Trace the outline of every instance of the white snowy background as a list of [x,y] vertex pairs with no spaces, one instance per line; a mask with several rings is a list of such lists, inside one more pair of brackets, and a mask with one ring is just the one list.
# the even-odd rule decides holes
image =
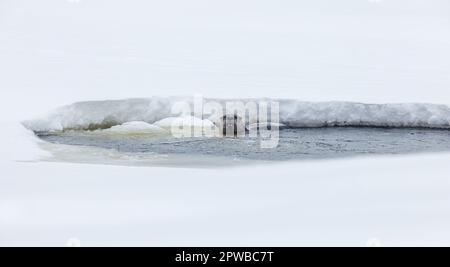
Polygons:
[[19,125],[20,121],[40,115],[58,106],[78,101],[139,97],[202,94],[209,97],[263,97],[294,98],[305,101],[337,100],[376,103],[417,102],[450,104],[450,2],[446,0],[328,0],[301,1],[231,0],[226,1],[196,0],[139,1],[135,0],[0,0],[0,120],[1,124],[0,185],[0,245],[64,245],[71,237],[81,241],[81,245],[323,245],[450,245],[450,153],[318,161],[212,170],[173,168],[147,168],[39,162],[38,157],[47,154],[36,146],[36,139]]

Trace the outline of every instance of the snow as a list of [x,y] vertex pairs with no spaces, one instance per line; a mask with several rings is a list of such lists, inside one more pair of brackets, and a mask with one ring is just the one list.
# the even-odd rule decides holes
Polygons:
[[312,127],[335,126],[364,126],[387,127],[419,127],[450,128],[450,109],[444,105],[420,104],[409,103],[401,104],[368,104],[343,102],[311,103],[291,101],[288,104],[280,103],[280,121],[290,127]]
[[20,123],[4,122],[2,125],[2,131],[5,132],[1,135],[3,144],[0,153],[0,161],[8,161],[31,162],[46,158],[51,156],[51,154],[40,148],[39,144],[44,143],[37,137],[36,137],[32,131],[28,130]]
[[233,246],[347,245],[364,246],[372,239],[385,246],[416,245],[449,245],[450,235],[449,198],[450,182],[448,178],[450,153],[413,156],[366,158],[348,160],[312,161],[283,164],[214,169],[122,167],[116,166],[44,162],[32,163],[4,161],[0,163],[4,174],[0,179],[0,245],[48,245],[65,246],[69,238],[79,240],[82,246],[94,245]]
[[[106,1],[2,0],[0,4],[0,124],[3,128],[0,132],[0,245],[65,245],[70,240],[79,240],[82,245],[253,246],[326,245],[365,245],[369,242],[384,245],[450,245],[449,168],[450,153],[301,162],[216,169],[134,167],[48,162],[40,160],[51,156],[39,148],[39,140],[18,122],[27,120],[27,128],[35,130],[61,130],[68,127],[81,127],[109,119],[105,114],[114,114],[117,125],[134,121],[150,123],[172,116],[166,96],[202,94],[212,98],[256,98],[299,99],[287,101],[282,116],[293,125],[323,125],[347,122],[361,122],[385,125],[445,126],[448,122],[448,107],[421,104],[365,105],[353,103],[430,103],[450,105],[450,20],[448,14],[450,2],[446,0],[426,0],[366,1],[362,0],[272,1],[259,0],[237,1],[176,0],[164,1]],[[123,99],[131,97],[139,100],[85,104],[89,100]],[[151,105],[141,99],[160,95]],[[63,108],[50,114],[46,112],[76,102],[85,102]]]
[[164,3],[132,0],[132,3],[120,1],[84,0],[74,3],[62,0],[3,0],[1,4],[0,24],[1,88],[6,90],[2,99],[1,114],[15,109],[14,114],[8,114],[22,120],[65,104],[81,101],[139,97],[202,94],[209,97],[233,98],[256,97],[291,98],[307,101],[347,101],[367,103],[429,103],[450,104],[449,86],[450,52],[448,48],[450,41],[448,12],[450,4],[447,0],[385,0],[375,4],[365,0],[329,0],[307,1],[284,0],[279,5],[267,0],[228,1],[221,3],[202,0],[185,1],[173,0]]
[[[345,102],[307,102],[295,100],[277,99],[211,99],[205,98],[204,102],[213,101],[220,103],[224,108],[226,102],[242,101],[244,103],[251,101],[258,103],[265,101],[275,101],[279,103],[280,109],[280,123],[290,127],[354,126],[397,127],[413,127],[450,128],[450,107],[443,105],[412,103],[396,104],[369,104]],[[27,128],[34,131],[58,131],[68,129],[81,129],[106,128],[137,120],[149,123],[153,123],[158,127],[169,128],[174,124],[183,124],[187,126],[210,127],[214,126],[211,121],[189,116],[185,117],[171,117],[171,107],[179,101],[182,100],[192,106],[193,98],[171,97],[152,97],[154,98],[125,100],[82,102],[59,108],[48,115],[37,119],[25,121],[24,123]],[[258,121],[258,117],[249,117],[250,124]]]

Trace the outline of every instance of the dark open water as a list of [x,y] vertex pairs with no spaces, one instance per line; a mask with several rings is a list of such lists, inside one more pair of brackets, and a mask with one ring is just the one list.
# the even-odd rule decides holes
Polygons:
[[126,153],[145,153],[169,155],[192,155],[229,157],[243,159],[278,161],[301,159],[334,158],[373,154],[399,154],[427,152],[450,151],[450,131],[433,129],[415,129],[399,128],[395,129],[379,128],[310,128],[308,129],[286,129],[280,130],[279,145],[272,149],[262,149],[259,144],[259,139],[246,137],[240,138],[188,138],[178,139],[166,136],[160,137],[141,135],[114,135],[94,134],[90,132],[69,132],[48,134],[39,134],[40,138],[52,143],[71,145],[91,146],[117,150]]

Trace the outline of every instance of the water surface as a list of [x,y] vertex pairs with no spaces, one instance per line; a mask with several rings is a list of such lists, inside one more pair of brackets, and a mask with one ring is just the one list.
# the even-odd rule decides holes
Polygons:
[[39,133],[40,138],[51,143],[80,146],[96,147],[114,150],[120,153],[135,154],[202,156],[224,158],[272,161],[280,161],[306,159],[320,159],[366,155],[401,154],[428,152],[450,151],[450,131],[446,130],[430,129],[386,128],[368,128],[337,127],[333,128],[301,128],[280,130],[279,143],[276,148],[268,149],[261,148],[259,139],[246,137],[240,138],[176,138],[169,136],[141,135],[112,135],[86,131],[71,131],[60,133]]

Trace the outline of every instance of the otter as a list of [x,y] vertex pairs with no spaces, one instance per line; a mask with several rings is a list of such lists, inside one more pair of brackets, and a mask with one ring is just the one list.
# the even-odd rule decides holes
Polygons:
[[227,114],[229,115],[225,115],[220,118],[218,123],[215,123],[218,128],[221,132],[222,136],[227,137],[241,137],[245,136],[248,131],[244,122],[241,117],[235,114]]

